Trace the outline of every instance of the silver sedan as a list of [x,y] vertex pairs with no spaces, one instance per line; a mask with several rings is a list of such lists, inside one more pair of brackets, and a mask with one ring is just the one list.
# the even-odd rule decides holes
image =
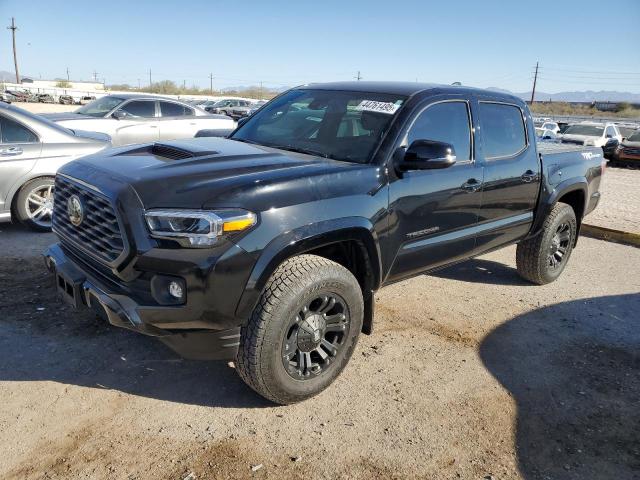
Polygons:
[[0,102],[0,222],[16,219],[36,230],[47,231],[51,229],[54,176],[60,166],[79,157],[97,152],[111,145],[109,135],[91,132],[73,131],[16,107]]

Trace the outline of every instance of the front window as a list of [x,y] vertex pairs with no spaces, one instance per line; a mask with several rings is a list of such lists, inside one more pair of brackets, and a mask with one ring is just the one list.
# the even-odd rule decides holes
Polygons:
[[384,136],[406,97],[397,95],[377,93],[319,90],[292,90],[273,100],[259,110],[243,125],[234,134],[231,138],[237,140],[344,161],[363,163],[369,162],[376,148]]
[[604,127],[588,125],[570,125],[564,132],[564,134],[569,135],[576,135],[595,136],[599,137],[603,135]]
[[106,96],[93,101],[75,111],[75,113],[97,117],[103,117],[112,110],[122,103],[125,99],[111,96]]

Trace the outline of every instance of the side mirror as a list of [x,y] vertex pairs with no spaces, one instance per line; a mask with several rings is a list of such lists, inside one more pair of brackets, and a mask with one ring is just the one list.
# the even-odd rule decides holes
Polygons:
[[447,168],[455,164],[456,160],[455,149],[450,143],[428,140],[415,140],[407,149],[398,165],[399,169],[403,171],[418,170],[440,169]]
[[116,110],[111,116],[116,119],[119,120],[126,117],[127,116],[126,112],[125,112],[121,110]]
[[243,125],[247,122],[249,117],[242,117],[237,120],[237,127],[241,127]]

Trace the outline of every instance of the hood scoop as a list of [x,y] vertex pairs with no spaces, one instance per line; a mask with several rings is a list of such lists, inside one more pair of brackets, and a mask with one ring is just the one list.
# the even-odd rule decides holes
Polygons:
[[216,151],[210,151],[200,150],[194,151],[168,144],[156,143],[150,148],[150,152],[152,155],[175,160],[179,160],[198,157],[220,153]]

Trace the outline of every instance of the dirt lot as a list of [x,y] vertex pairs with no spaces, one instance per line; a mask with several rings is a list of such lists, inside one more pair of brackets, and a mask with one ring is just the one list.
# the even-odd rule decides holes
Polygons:
[[638,185],[640,178],[640,170],[627,168],[608,168],[605,174],[601,190],[602,196],[600,204],[596,210],[585,219],[587,224],[640,234],[640,189]]
[[521,281],[515,272],[513,246],[429,277],[423,276],[387,288],[377,293],[376,334],[362,337],[352,362],[335,384],[317,398],[290,407],[276,407],[262,400],[240,381],[230,364],[182,361],[155,340],[111,327],[88,314],[77,314],[55,301],[54,292],[39,255],[54,236],[28,233],[18,226],[0,225],[0,438],[0,479],[112,478],[145,479],[232,478],[633,479],[640,475],[640,249],[582,238],[566,272],[556,284],[536,288]]

